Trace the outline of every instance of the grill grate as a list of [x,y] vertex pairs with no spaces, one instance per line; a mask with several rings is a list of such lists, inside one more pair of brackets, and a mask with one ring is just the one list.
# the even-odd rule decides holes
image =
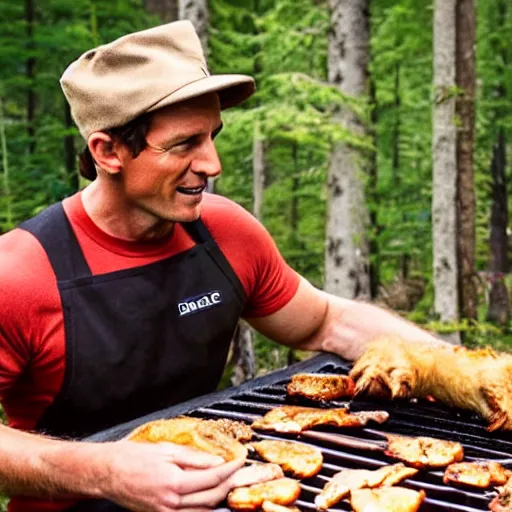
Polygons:
[[[485,459],[499,462],[512,470],[512,436],[508,433],[490,433],[485,430],[483,421],[474,414],[463,411],[458,411],[424,401],[413,403],[400,401],[384,402],[357,400],[351,403],[351,410],[387,410],[391,417],[384,424],[361,429],[344,429],[343,434],[357,441],[382,441],[384,432],[416,436],[427,436],[459,442],[464,446],[465,460]],[[208,418],[227,418],[250,422],[273,408],[287,403],[285,386],[292,374],[303,372],[334,373],[347,373],[351,365],[334,356],[323,354],[260,378],[255,379],[240,386],[194,399],[96,434],[86,439],[93,441],[118,440],[144,422],[185,414]],[[301,481],[302,492],[297,504],[301,510],[315,510],[314,498],[334,473],[346,468],[375,469],[391,462],[381,451],[367,447],[341,447],[331,442],[302,435],[266,432],[256,435],[261,439],[295,439],[315,445],[323,451],[324,462],[321,472],[313,478]],[[402,485],[417,490],[424,489],[427,495],[420,511],[448,511],[477,512],[488,511],[488,504],[495,494],[492,490],[467,490],[445,485],[442,481],[443,470],[420,471],[412,478],[405,481]],[[351,511],[347,502],[340,502],[330,511]],[[335,430],[331,427],[316,427],[314,431],[340,434],[340,429]],[[330,401],[328,407],[344,407],[348,402]]]

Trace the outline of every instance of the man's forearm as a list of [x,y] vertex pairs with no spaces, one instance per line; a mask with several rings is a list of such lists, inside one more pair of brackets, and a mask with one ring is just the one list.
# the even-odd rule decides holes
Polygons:
[[329,294],[329,309],[324,327],[315,337],[316,348],[324,351],[333,352],[349,360],[354,360],[361,356],[370,341],[382,336],[396,336],[413,342],[420,341],[425,341],[437,343],[444,343],[432,334],[392,312],[368,303],[344,299]]
[[59,497],[80,496],[97,497],[101,496],[100,487],[105,474],[102,465],[102,451],[106,447],[90,443],[83,443],[67,441],[62,441],[18,431],[4,426],[0,426],[0,481],[1,489],[4,493],[12,495],[22,495],[46,497]]

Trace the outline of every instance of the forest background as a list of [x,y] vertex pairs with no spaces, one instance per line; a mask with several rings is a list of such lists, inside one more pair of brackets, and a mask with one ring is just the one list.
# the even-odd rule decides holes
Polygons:
[[[512,133],[512,82],[511,57],[512,9],[507,0],[486,0],[475,7],[472,0],[357,0],[109,0],[13,0],[0,2],[0,192],[0,232],[4,232],[87,184],[77,173],[77,154],[85,145],[74,125],[57,81],[67,65],[85,51],[124,34],[180,18],[191,18],[200,33],[212,73],[246,73],[256,77],[257,94],[243,106],[224,112],[224,130],[217,140],[224,171],[215,184],[215,191],[240,203],[263,221],[290,265],[316,285],[347,297],[376,301],[449,338],[470,345],[491,344],[503,350],[511,347],[508,202],[510,141]],[[263,339],[242,328],[240,334],[256,358],[242,370],[247,377],[285,364],[297,357]],[[452,82],[439,83],[447,53],[453,62]],[[441,145],[456,157],[449,164],[439,151]],[[472,65],[474,71],[467,84],[457,82]],[[450,109],[441,130],[439,114],[444,108]],[[456,272],[444,280],[440,267]],[[349,81],[357,75],[363,78],[351,88]],[[352,49],[363,51],[350,61]],[[457,16],[445,16],[447,7]]]

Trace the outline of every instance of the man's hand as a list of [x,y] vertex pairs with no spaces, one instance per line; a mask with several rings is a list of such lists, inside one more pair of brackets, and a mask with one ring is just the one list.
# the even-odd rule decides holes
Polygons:
[[185,447],[169,443],[150,444],[127,441],[104,444],[106,479],[100,485],[100,495],[134,512],[206,511],[213,508],[224,499],[232,488],[243,485],[248,485],[283,476],[279,467],[261,469],[252,467],[240,469],[245,463],[244,458],[225,463],[222,458]]

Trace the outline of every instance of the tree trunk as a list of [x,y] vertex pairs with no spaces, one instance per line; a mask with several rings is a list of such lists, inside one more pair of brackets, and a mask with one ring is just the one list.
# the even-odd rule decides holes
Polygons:
[[[72,134],[69,134],[64,137],[64,144],[65,166],[69,180],[70,186],[73,191],[79,191],[79,175],[76,164],[76,157],[74,143],[74,138]],[[71,130],[73,126],[73,122],[69,105],[67,102],[64,102],[65,116],[65,125],[67,130]]]
[[475,123],[475,96],[476,82],[475,59],[475,11],[474,0],[457,0],[456,21],[456,81],[459,92],[456,103],[456,110],[458,122],[457,157],[458,172],[457,191],[457,230],[459,281],[459,300],[461,316],[471,319],[477,319],[477,298],[475,266],[475,227],[476,205],[473,171],[473,150]]
[[234,364],[233,372],[231,378],[231,383],[233,386],[237,386],[248,380],[254,378],[256,372],[255,367],[255,359],[253,347],[252,331],[249,325],[245,321],[240,321],[236,330],[234,337],[235,342],[232,345],[232,353],[231,360]]
[[[362,297],[370,297],[369,252],[366,234],[369,219],[366,205],[363,179],[366,155],[345,143],[336,143],[332,149],[328,172],[328,193],[324,289],[336,295],[349,298]],[[345,95],[361,98],[367,93],[368,79],[369,37],[368,0],[328,0],[331,11],[331,28],[329,38],[328,67],[329,82],[338,87]],[[364,135],[367,130],[359,118],[348,108],[342,108],[335,116],[335,121],[347,128],[356,136]]]
[[266,179],[266,168],[265,155],[267,147],[266,141],[262,139],[257,127],[256,126],[254,131],[253,148],[253,215],[260,221],[262,217],[262,212],[263,196]]
[[170,22],[178,20],[178,0],[145,0],[145,8],[148,13],[157,15],[165,22]]
[[34,14],[35,12],[33,0],[25,0],[25,12],[26,30],[27,44],[29,55],[26,61],[27,95],[27,133],[29,141],[28,144],[29,153],[34,155],[36,144],[35,127],[36,96],[34,87],[36,59],[32,54],[34,50]]
[[[233,385],[238,385],[254,377],[256,364],[253,347],[253,333],[251,327],[243,321],[240,321],[232,343],[232,350],[231,363],[233,366],[233,374],[231,380]],[[263,140],[258,128],[258,124],[255,122],[253,141],[253,215],[261,221],[262,211],[263,196],[266,179],[266,160],[265,155],[267,147],[267,142]]]
[[508,215],[506,169],[506,147],[504,129],[500,128],[497,141],[493,149],[493,156],[491,165],[492,183],[492,202],[491,211],[490,244],[491,255],[490,264],[490,274],[491,286],[489,298],[488,320],[507,326],[510,316],[510,308],[507,288],[504,281],[505,274],[508,270],[507,245],[508,239],[507,235]]
[[[456,216],[456,189],[457,179],[455,105],[455,22],[456,0],[435,0],[434,25],[434,76],[435,102],[433,116],[433,196],[432,200],[433,228],[433,254],[435,297],[435,311],[443,322],[456,322],[459,317]],[[457,342],[459,336],[453,335],[450,341]]]
[[207,0],[179,0],[178,11],[179,19],[184,20],[186,19],[192,22],[197,32],[202,45],[205,56],[208,56],[208,9]]
[[12,200],[10,183],[9,172],[8,150],[7,145],[7,138],[5,128],[6,122],[3,104],[3,98],[0,94],[0,145],[2,156],[2,194],[5,199],[5,223],[0,230],[0,234],[4,233],[14,228],[14,222],[12,206]]

